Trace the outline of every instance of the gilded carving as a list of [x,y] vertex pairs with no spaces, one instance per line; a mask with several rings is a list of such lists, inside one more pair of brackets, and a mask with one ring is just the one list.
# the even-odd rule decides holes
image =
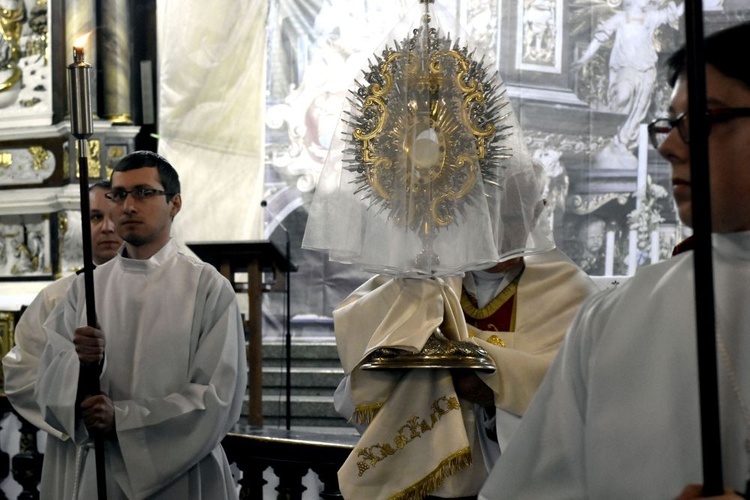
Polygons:
[[573,214],[580,215],[588,214],[593,212],[608,202],[615,200],[621,205],[625,204],[632,195],[629,193],[606,193],[595,195],[574,195],[569,197],[567,201],[567,207]]
[[[96,139],[88,140],[88,175],[89,179],[97,179],[101,178],[102,167],[99,153],[101,141]],[[76,162],[76,179],[80,178],[80,166],[78,162],[77,143],[76,146],[76,151],[77,155]]]
[[111,145],[107,147],[105,178],[110,179],[114,167],[119,160],[129,152],[127,145]]
[[[70,176],[70,157],[67,145],[64,147],[63,160],[63,177],[67,180]],[[77,170],[77,165],[76,168]]]
[[47,1],[38,0],[34,3],[27,0],[4,0],[0,9],[0,119],[0,128],[9,128],[16,127],[21,123],[39,123],[40,119],[49,120],[52,96],[51,90],[51,68],[49,63],[47,27],[49,17]]
[[2,151],[4,152],[0,152],[0,168],[8,169],[13,163],[13,155],[12,153],[7,151]]
[[29,150],[32,160],[32,170],[42,170],[50,168],[46,161],[50,158],[50,154],[48,150],[40,146],[30,146]]
[[[4,356],[11,349],[14,344],[14,333],[15,317],[14,313],[8,312],[0,312],[0,356]],[[0,383],[4,384],[4,376],[0,368]]]
[[0,185],[6,186],[41,183],[53,175],[56,163],[54,155],[45,147],[38,145],[30,145],[25,147],[10,148],[0,151]]

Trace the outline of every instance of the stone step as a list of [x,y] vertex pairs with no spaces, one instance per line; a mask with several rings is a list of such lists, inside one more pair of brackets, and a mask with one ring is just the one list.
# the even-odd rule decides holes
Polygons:
[[[357,434],[356,429],[340,417],[335,419],[322,417],[297,417],[293,410],[290,426],[293,430],[308,429],[317,429],[317,432],[332,432],[337,430],[341,433],[350,434]],[[286,419],[284,415],[268,417],[264,416],[263,427],[268,427],[285,428],[286,423]]]
[[[296,426],[324,426],[343,427],[351,425],[334,411],[333,396],[291,395],[291,423]],[[263,405],[263,421],[280,419],[285,420],[286,412],[286,400],[285,395],[268,395],[264,394],[262,399]]]
[[[297,360],[334,360],[338,362],[339,358],[335,340],[320,342],[299,342],[293,341],[291,345],[291,351],[292,359]],[[273,359],[285,359],[286,355],[286,345],[283,339],[264,339],[262,347],[262,352],[264,360]]]
[[[340,367],[323,367],[317,366],[303,367],[292,365],[290,372],[292,391],[296,392],[301,389],[335,389],[344,376],[344,370]],[[286,366],[271,366],[265,365],[262,371],[264,391],[268,389],[282,388],[286,387]]]
[[[344,374],[334,340],[317,340],[313,341],[293,339],[291,347],[291,427],[322,427],[345,428],[351,426],[335,412],[333,405],[333,394]],[[263,340],[263,384],[262,409],[264,425],[276,423],[284,427],[286,420],[286,346],[283,338]]]

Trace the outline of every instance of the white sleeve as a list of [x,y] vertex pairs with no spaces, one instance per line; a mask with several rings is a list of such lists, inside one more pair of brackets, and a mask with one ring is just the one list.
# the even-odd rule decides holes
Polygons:
[[504,498],[515,499],[578,499],[586,497],[585,484],[585,455],[584,451],[586,399],[588,370],[588,364],[593,348],[592,330],[597,301],[601,294],[596,294],[580,309],[556,358],[523,418],[519,427],[491,473],[478,498],[487,500]]
[[46,335],[43,328],[43,324],[60,298],[60,294],[66,291],[71,280],[64,278],[61,282],[50,285],[39,293],[23,313],[15,329],[15,345],[3,359],[4,387],[6,395],[16,411],[24,418],[35,426],[58,438],[63,438],[63,434],[45,423],[40,409],[35,399],[35,393],[38,363],[46,343]]

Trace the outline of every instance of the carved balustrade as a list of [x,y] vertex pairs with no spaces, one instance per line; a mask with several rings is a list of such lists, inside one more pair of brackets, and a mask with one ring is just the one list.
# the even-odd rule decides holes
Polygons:
[[[240,498],[245,499],[263,498],[263,489],[269,487],[263,476],[265,471],[270,468],[279,481],[275,489],[279,500],[300,500],[306,488],[303,484],[303,478],[311,471],[315,473],[322,484],[318,498],[325,500],[342,499],[338,486],[337,471],[352,450],[357,438],[352,435],[303,432],[269,428],[256,428],[240,423],[223,441],[223,446],[230,463],[240,471]],[[0,434],[20,433],[20,437],[0,439],[0,443],[19,442],[18,446],[0,448],[0,483],[11,475],[23,490],[19,494],[17,490],[12,492],[0,490],[0,500],[11,498],[30,500],[39,498],[37,487],[40,481],[43,456],[38,449],[38,429],[19,417],[13,410],[6,397],[2,394],[0,401]],[[11,412],[19,418],[20,427],[13,418],[7,418]]]

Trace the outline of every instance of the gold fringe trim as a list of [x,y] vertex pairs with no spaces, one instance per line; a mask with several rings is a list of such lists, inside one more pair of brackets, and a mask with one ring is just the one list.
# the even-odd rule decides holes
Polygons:
[[361,425],[369,424],[374,418],[377,413],[382,407],[385,403],[376,403],[369,405],[363,405],[355,407],[355,411],[349,421]]
[[520,274],[512,282],[484,307],[480,308],[476,306],[477,299],[464,288],[462,288],[462,294],[460,300],[461,305],[464,312],[473,319],[480,320],[485,319],[491,316],[498,310],[512,297],[516,294],[519,281],[520,281]]
[[430,474],[405,490],[397,494],[390,497],[389,500],[421,500],[440,486],[446,478],[471,465],[472,459],[470,448],[466,447],[443,460]]

